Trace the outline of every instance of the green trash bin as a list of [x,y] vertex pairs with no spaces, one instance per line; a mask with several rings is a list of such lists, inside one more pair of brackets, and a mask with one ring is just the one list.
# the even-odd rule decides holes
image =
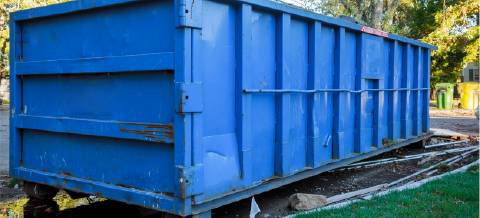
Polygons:
[[453,95],[454,85],[451,83],[437,83],[435,86],[437,94],[437,108],[440,109],[452,109],[453,107]]

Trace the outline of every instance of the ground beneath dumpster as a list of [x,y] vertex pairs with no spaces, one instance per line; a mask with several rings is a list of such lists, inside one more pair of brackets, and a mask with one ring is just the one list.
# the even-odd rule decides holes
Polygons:
[[[336,195],[391,182],[404,177],[433,164],[451,157],[459,153],[453,153],[446,155],[438,156],[426,165],[417,165],[420,159],[380,165],[374,167],[323,173],[313,177],[284,186],[274,190],[259,194],[254,196],[261,210],[257,217],[282,217],[293,213],[288,206],[288,198],[293,194],[297,193],[320,194],[330,197]],[[8,187],[8,179],[4,175],[0,184],[0,217],[37,217],[143,217],[133,206],[109,200],[99,199],[94,200],[85,198],[77,200],[70,199],[64,192],[59,193],[53,202],[41,202],[30,200],[24,193],[22,187],[15,189]],[[213,210],[212,217],[224,217],[228,218],[249,217],[251,197]],[[404,148],[389,152],[373,157],[367,160],[388,158],[429,152],[447,149],[447,147],[437,147],[430,149],[420,149]],[[470,158],[466,158],[454,166],[459,167],[474,161]],[[162,217],[161,213],[149,217]],[[470,157],[479,157],[477,152]],[[455,148],[467,146],[466,144]]]
[[[324,195],[328,197],[391,182],[398,180],[439,162],[454,156],[459,153],[451,153],[453,154],[444,155],[437,157],[426,165],[416,165],[421,159],[417,159],[395,163],[380,165],[366,169],[360,169],[354,170],[323,173],[313,177],[281,187],[281,188],[260,194],[254,196],[257,203],[261,211],[256,217],[282,217],[293,213],[288,206],[288,198],[295,193],[318,194]],[[251,198],[227,205],[212,211],[214,217],[224,217],[228,218],[243,217],[249,217],[251,202]],[[406,149],[395,151],[385,153],[369,159],[370,160],[416,154],[446,149],[443,147],[438,147],[434,149]],[[473,161],[473,159],[466,158],[455,167],[463,166]],[[479,157],[477,151],[472,157]]]
[[[8,153],[8,111],[0,111],[0,136],[7,136],[0,138],[0,218],[7,217],[143,217],[133,206],[110,200],[93,198],[89,199],[85,198],[74,200],[70,198],[63,192],[59,193],[53,202],[40,202],[28,199],[21,186],[16,189],[7,186],[11,179],[7,176],[8,160],[1,156],[4,151]],[[411,174],[426,167],[417,165],[418,159],[412,160],[347,171],[328,172],[263,193],[258,194],[254,196],[261,210],[257,217],[280,217],[293,213],[288,206],[288,199],[292,194],[299,193],[322,194],[328,197],[377,185],[391,182]],[[444,115],[438,113],[431,117],[431,127],[448,129],[472,136],[470,145],[478,139],[478,120],[473,116],[462,113],[457,116],[453,114]],[[251,197],[213,210],[211,216],[215,218],[222,217],[230,218],[243,217],[250,217]],[[370,160],[410,155],[446,149],[448,147],[438,147],[430,149],[419,149],[406,147],[370,158]],[[435,158],[428,164],[434,164],[455,155],[449,154]],[[438,143],[454,141],[454,139],[435,137]],[[472,158],[466,158],[456,165],[461,166],[469,163]],[[163,217],[160,213],[148,217]],[[477,152],[470,157],[479,157]]]

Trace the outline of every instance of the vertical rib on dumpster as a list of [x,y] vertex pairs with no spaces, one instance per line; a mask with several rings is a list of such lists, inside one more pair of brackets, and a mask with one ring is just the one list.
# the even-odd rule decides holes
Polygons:
[[[396,140],[400,138],[400,116],[401,108],[400,110],[401,104],[400,91],[390,91],[389,94],[389,105],[390,109],[388,113],[388,138],[392,140]],[[397,89],[401,87],[401,77],[402,79],[401,70],[401,48],[397,41],[391,42],[390,69],[390,75],[388,83],[390,89]]]
[[[412,91],[408,90],[406,91],[402,91],[402,101],[401,124],[401,138],[408,139],[412,137],[412,106],[413,101],[412,96]],[[412,48],[410,44],[406,44],[403,48],[402,77],[402,88],[406,88],[411,89],[413,81],[413,68],[412,64],[413,60],[413,53]]]
[[[276,124],[275,147],[275,173],[279,176],[286,176],[290,174],[290,158],[289,154],[291,150],[290,145],[290,93],[276,93]],[[276,65],[277,63],[276,72],[276,89],[290,89],[290,69],[291,65],[290,50],[290,28],[291,20],[290,15],[285,13],[277,17],[277,56]]]
[[[345,123],[344,125],[345,116],[348,116],[346,109],[347,107],[347,94],[342,92],[335,92],[334,95],[334,112],[333,135],[333,157],[336,159],[341,159],[345,157],[345,153],[344,148],[345,144],[344,133]],[[344,68],[345,42],[345,27],[340,27],[335,30],[335,56],[334,89],[344,89],[347,85],[347,76],[343,69]]]
[[11,85],[12,83],[14,88],[10,90],[11,95],[10,96],[11,101],[10,110],[10,150],[9,167],[9,171],[10,175],[18,176],[14,171],[14,169],[22,165],[21,154],[21,130],[14,127],[15,120],[16,114],[22,114],[22,94],[21,77],[16,75],[15,66],[15,62],[21,61],[22,57],[21,36],[22,32],[21,26],[15,22],[13,14],[11,14],[10,27],[10,72]]
[[236,126],[237,141],[239,150],[238,151],[240,164],[241,176],[245,181],[245,183],[249,186],[253,184],[252,163],[252,137],[251,133],[252,129],[252,93],[244,93],[241,91],[250,87],[249,83],[251,79],[250,73],[252,72],[251,66],[252,56],[252,28],[251,24],[252,10],[251,5],[243,4],[237,7],[236,12],[235,36],[236,42],[235,54],[236,58],[236,73],[235,90]]
[[[423,91],[419,90],[417,91],[413,91],[413,103],[414,101],[413,108],[413,135],[418,136],[421,134],[422,130],[422,110],[423,106],[422,93]],[[415,47],[414,50],[414,73],[413,78],[414,76],[413,88],[422,88],[423,83],[422,66],[422,56],[421,54],[422,52],[420,47]]]
[[[310,93],[307,100],[308,106],[307,135],[308,135],[307,144],[307,164],[311,167],[317,167],[321,161],[320,158],[321,153],[325,152],[322,146],[321,136],[325,137],[326,133],[321,134],[321,129],[320,128],[322,124],[321,117],[327,117],[326,108],[320,106],[321,102],[321,94],[324,99],[326,93]],[[321,89],[321,70],[320,66],[322,61],[320,56],[321,50],[320,39],[321,41],[321,23],[317,21],[309,24],[309,64],[307,88],[310,90],[317,89]]]
[[[192,153],[192,166],[204,163],[203,162],[203,113],[192,113]],[[202,29],[192,29],[192,76],[191,78],[193,83],[203,83],[202,60]]]
[[[181,195],[181,179],[180,169],[184,167],[188,167],[192,165],[191,159],[192,160],[191,154],[192,149],[191,144],[192,113],[180,113],[176,112],[174,120],[174,162],[176,170],[175,171],[175,198],[174,209],[177,214],[190,214],[191,202],[190,196],[184,199],[179,198]],[[192,44],[192,33],[191,28],[175,28],[175,82],[180,83],[191,82],[192,78],[191,70],[192,56],[191,50]],[[178,95],[179,90],[176,90],[176,95]],[[180,106],[174,106],[177,108]],[[175,96],[177,98],[180,96]]]
[[[422,123],[422,131],[428,133],[429,131],[430,123],[429,110],[429,106],[430,90],[424,90],[423,93],[424,106]],[[422,64],[424,70],[423,71],[423,76],[424,78],[423,83],[423,87],[426,88],[430,88],[430,49],[425,49],[422,55],[424,56]]]

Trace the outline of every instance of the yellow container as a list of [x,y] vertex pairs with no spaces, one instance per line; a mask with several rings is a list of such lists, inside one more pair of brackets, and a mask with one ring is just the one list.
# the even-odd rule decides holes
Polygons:
[[461,104],[463,109],[474,109],[478,107],[479,101],[479,94],[480,90],[479,89],[479,83],[471,82],[467,82],[463,83],[459,83],[458,86],[458,92],[460,93],[461,99]]

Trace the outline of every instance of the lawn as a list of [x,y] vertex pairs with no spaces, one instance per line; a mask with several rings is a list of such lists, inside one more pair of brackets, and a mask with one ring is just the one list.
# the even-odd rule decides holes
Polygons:
[[356,202],[341,208],[320,211],[307,214],[298,214],[295,218],[340,217],[479,217],[479,180],[478,165],[475,167],[471,167],[468,172],[464,172],[448,175],[441,179],[429,182],[415,189],[406,190],[399,192],[395,192],[382,196],[375,197],[368,201]]

